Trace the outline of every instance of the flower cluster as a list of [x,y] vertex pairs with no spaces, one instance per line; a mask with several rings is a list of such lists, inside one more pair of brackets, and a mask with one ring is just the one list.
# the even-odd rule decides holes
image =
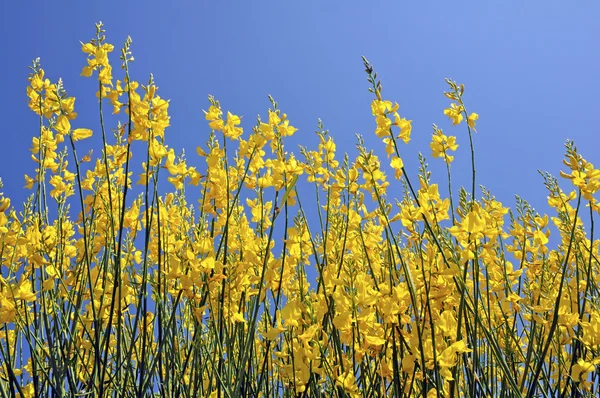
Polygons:
[[[450,106],[443,112],[456,127],[465,119],[472,159],[472,187],[453,192],[451,166],[460,136],[445,135],[435,124],[430,147],[433,155],[446,163],[448,191],[434,180],[423,155],[416,176],[403,163],[398,144],[410,142],[411,122],[398,114],[399,105],[382,99],[382,87],[367,59],[363,59],[374,98],[371,109],[387,159],[376,155],[359,135],[356,156],[339,158],[335,141],[319,120],[317,149],[301,147],[299,156],[285,150],[285,140],[297,131],[273,97],[266,117],[244,131],[241,119],[210,95],[205,113],[209,137],[191,158],[168,147],[169,101],[160,97],[152,75],[145,86],[130,78],[131,39],[120,49],[124,76],[114,83],[109,59],[114,47],[106,42],[101,23],[96,25],[96,37],[81,46],[88,58],[81,75],[91,77],[97,72],[100,125],[96,136],[87,128],[76,128],[75,98],[68,96],[62,82],[51,83],[36,60],[26,89],[30,108],[40,119],[39,135],[31,141],[35,175],[24,177],[33,194],[18,213],[7,196],[0,192],[0,231],[2,271],[0,278],[0,389],[7,395],[23,397],[78,394],[143,396],[157,393],[167,396],[312,396],[377,397],[534,396],[547,391],[556,396],[598,396],[600,355],[599,239],[594,239],[593,222],[600,209],[596,196],[600,187],[600,171],[582,157],[573,143],[567,141],[563,177],[570,189],[564,191],[555,177],[543,175],[553,216],[539,214],[521,197],[511,211],[484,188],[475,191],[475,165],[472,133],[479,115],[465,112],[464,87],[448,79]],[[80,140],[97,137],[102,153],[94,162],[90,153],[79,157]],[[104,103],[112,105],[113,115],[103,114]],[[132,173],[139,173],[138,184],[132,185]],[[389,167],[397,180],[387,180]],[[170,190],[159,184],[166,178]],[[113,137],[105,132],[112,123]]]

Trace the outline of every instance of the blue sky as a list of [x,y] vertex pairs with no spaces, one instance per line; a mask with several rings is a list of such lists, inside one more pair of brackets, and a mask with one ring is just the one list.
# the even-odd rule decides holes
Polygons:
[[[338,152],[355,154],[355,133],[363,134],[368,146],[384,157],[384,146],[373,133],[375,125],[369,106],[372,99],[360,57],[364,55],[371,61],[383,82],[385,98],[400,103],[400,114],[413,121],[412,143],[402,147],[402,157],[415,183],[419,151],[428,157],[435,180],[445,187],[445,172],[441,161],[430,157],[429,143],[434,122],[447,133],[458,136],[459,149],[453,167],[455,187],[470,184],[470,162],[466,127],[452,128],[443,111],[450,101],[443,96],[446,76],[466,85],[465,101],[469,111],[480,114],[475,138],[478,184],[484,184],[506,205],[514,208],[514,194],[519,194],[540,211],[546,211],[546,192],[537,169],[559,174],[566,139],[573,139],[587,160],[599,164],[597,116],[600,112],[599,41],[600,2],[592,1],[563,2],[555,1],[374,2],[306,1],[207,2],[198,1],[4,2],[0,6],[0,37],[4,56],[0,66],[3,119],[0,170],[5,192],[16,205],[26,197],[23,174],[32,174],[35,166],[30,157],[31,138],[38,133],[38,118],[28,110],[26,92],[28,67],[37,56],[51,81],[62,77],[69,94],[76,97],[76,110],[80,115],[74,127],[88,127],[99,131],[94,81],[78,76],[86,61],[78,41],[88,41],[95,33],[94,22],[104,21],[108,41],[118,49],[129,34],[133,40],[132,78],[144,83],[153,72],[161,97],[171,99],[171,126],[167,131],[167,143],[177,151],[186,147],[189,159],[194,158],[195,148],[206,141],[209,131],[201,109],[208,109],[207,94],[213,94],[225,109],[244,116],[243,125],[249,130],[260,113],[264,118],[270,105],[267,95],[271,94],[299,131],[286,145],[289,151],[301,144],[316,148],[316,121],[320,117],[337,142]],[[113,57],[115,76],[119,76],[117,56]]]

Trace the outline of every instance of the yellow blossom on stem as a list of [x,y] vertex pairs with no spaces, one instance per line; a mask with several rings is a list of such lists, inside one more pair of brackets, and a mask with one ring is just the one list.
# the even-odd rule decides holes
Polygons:
[[227,121],[223,128],[223,132],[225,136],[233,140],[237,140],[243,133],[243,129],[240,127],[236,127],[241,123],[241,119],[238,115],[234,115],[229,111],[227,117]]
[[458,144],[456,144],[456,136],[447,136],[443,134],[442,130],[438,128],[434,124],[434,133],[432,136],[432,140],[430,144],[430,147],[432,151],[432,156],[436,158],[443,158],[447,163],[451,163],[454,159],[454,156],[448,154],[448,151],[454,151],[458,148]]
[[465,110],[464,109],[462,105],[458,105],[455,103],[451,103],[451,107],[444,110],[444,114],[451,120],[452,120],[453,125],[457,125],[460,124],[463,119],[463,114],[461,113]]
[[77,141],[85,139],[90,137],[94,134],[93,133],[91,129],[83,128],[80,128],[73,130],[72,135],[74,141]]
[[468,126],[475,131],[476,131],[475,126],[475,121],[478,120],[479,116],[478,114],[473,112],[468,116],[467,121]]

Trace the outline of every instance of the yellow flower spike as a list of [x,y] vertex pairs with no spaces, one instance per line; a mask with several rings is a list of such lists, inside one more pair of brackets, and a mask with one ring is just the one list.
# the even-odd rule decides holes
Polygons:
[[447,136],[443,134],[441,129],[434,125],[434,131],[430,145],[432,152],[432,156],[436,158],[441,158],[450,164],[453,160],[455,158],[447,153],[449,150],[454,151],[458,148],[455,136]]
[[[89,64],[82,69],[81,76],[90,77],[92,76],[94,70],[100,69],[99,80],[103,85],[108,85],[112,86],[112,68],[108,59],[108,54],[114,50],[114,46],[107,43],[103,43],[100,45],[94,42],[95,38],[91,43],[82,43],[82,52],[88,54],[87,63]],[[103,40],[103,37],[99,40]]]

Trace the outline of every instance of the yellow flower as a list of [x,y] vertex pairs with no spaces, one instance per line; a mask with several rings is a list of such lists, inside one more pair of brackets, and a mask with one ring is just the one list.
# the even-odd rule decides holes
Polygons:
[[72,136],[74,141],[79,141],[90,137],[94,134],[93,133],[91,129],[83,128],[79,128],[74,130],[73,129]]
[[36,297],[36,294],[31,291],[32,285],[30,280],[26,279],[20,284],[20,285],[14,295],[15,299],[18,300],[23,300],[29,302],[35,301]]
[[243,314],[239,312],[234,312],[231,317],[231,319],[233,322],[240,323],[246,323],[246,321]]
[[296,300],[290,300],[286,305],[281,311],[281,315],[284,322],[286,326],[296,327],[299,326],[299,322],[301,318],[302,313],[299,302]]
[[215,120],[220,118],[222,114],[222,113],[221,109],[216,106],[212,105],[211,105],[208,112],[204,111],[206,120]]
[[383,138],[388,135],[389,135],[389,130],[392,124],[392,121],[386,116],[382,115],[378,115],[376,118],[377,127],[375,131],[375,133],[379,138]]
[[91,54],[95,52],[95,48],[97,48],[91,43],[81,43],[82,47],[82,52],[89,54]]
[[273,327],[269,327],[267,331],[261,333],[264,338],[268,340],[276,340],[281,333],[287,329],[285,328],[280,325],[281,326]]
[[444,114],[449,117],[452,121],[454,125],[458,125],[463,120],[463,116],[462,114],[463,110],[464,110],[462,106],[457,106],[457,104],[455,103],[451,103],[451,107],[444,110]]
[[411,120],[408,120],[404,118],[400,118],[398,114],[395,115],[395,120],[394,125],[398,126],[400,128],[400,132],[397,138],[399,138],[406,144],[408,144],[410,140],[410,136],[412,129]]
[[9,208],[10,204],[11,203],[9,198],[1,198],[0,201],[0,212],[3,212]]
[[584,361],[582,358],[579,358],[576,364],[572,367],[571,378],[577,383],[585,382],[589,378],[589,374],[595,370],[595,365],[592,363]]
[[336,384],[341,387],[347,392],[353,393],[358,391],[358,387],[356,385],[356,380],[354,374],[350,371],[340,374],[337,378]]
[[56,199],[68,190],[68,186],[65,183],[60,175],[56,175],[52,176],[49,182],[55,188],[50,192],[50,196],[51,196]]
[[371,103],[371,108],[373,116],[382,116],[388,113],[392,112],[396,112],[399,106],[398,104],[392,105],[391,101],[383,101],[375,99]]
[[380,346],[384,344],[385,344],[386,340],[382,338],[377,336],[365,335],[364,338],[366,343],[373,346]]
[[537,230],[533,232],[534,242],[537,246],[541,246],[544,245],[548,243],[548,238],[544,232],[540,230]]
[[0,294],[0,323],[9,323],[13,321],[16,315],[16,308],[4,295]]
[[454,156],[448,154],[447,152],[448,150],[455,151],[458,147],[455,136],[447,136],[443,134],[441,129],[434,125],[434,133],[432,137],[432,142],[430,143],[430,147],[432,151],[432,156],[436,158],[443,158],[447,163],[453,162]]
[[472,233],[482,232],[485,228],[486,224],[484,219],[480,216],[478,212],[474,211],[470,211],[464,219],[462,223],[462,226],[467,232]]
[[81,76],[88,77],[92,75],[94,70],[98,69],[100,70],[99,79],[102,84],[111,85],[112,87],[112,69],[108,59],[108,54],[114,50],[114,46],[107,43],[103,43],[99,45],[89,42],[91,43],[82,43],[82,51],[88,55],[87,62],[89,64],[82,69]]
[[228,111],[227,121],[223,128],[223,132],[225,136],[230,138],[236,141],[243,133],[243,129],[240,127],[236,127],[241,123],[241,119],[239,116],[235,115]]
[[45,89],[49,87],[50,83],[51,82],[47,79],[44,80],[44,70],[40,68],[37,72],[29,77],[30,85],[30,86],[34,91],[39,93],[40,92]]
[[443,333],[444,336],[454,339],[456,336],[457,321],[453,311],[447,310],[441,314],[437,324]]
[[391,162],[391,166],[395,171],[395,177],[396,179],[400,179],[402,172],[403,164],[402,159],[396,156],[393,156]]
[[279,125],[277,127],[281,136],[285,137],[290,136],[292,136],[297,130],[296,128],[290,125],[288,119],[284,121]]
[[61,134],[65,135],[69,133],[70,131],[71,126],[69,120],[66,116],[62,115],[60,116],[59,116],[55,125],[55,128],[58,133]]
[[468,126],[474,130],[475,131],[476,131],[475,126],[475,121],[478,120],[479,116],[477,113],[470,113],[472,114],[468,116],[467,121]]

